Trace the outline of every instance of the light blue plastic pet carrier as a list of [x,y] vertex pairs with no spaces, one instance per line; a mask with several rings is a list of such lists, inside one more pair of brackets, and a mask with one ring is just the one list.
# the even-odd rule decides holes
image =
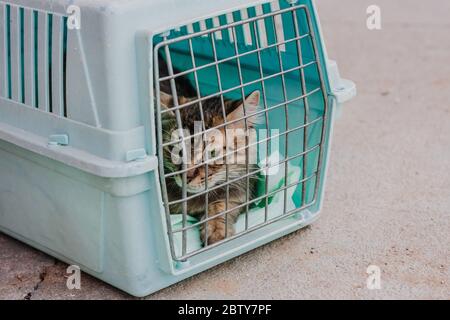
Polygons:
[[[327,57],[313,0],[271,1],[229,0],[0,0],[0,230],[67,263],[77,265],[86,272],[136,296],[145,296],[312,223],[317,218],[321,208],[334,118],[342,103],[356,95],[354,83],[340,78],[336,64]],[[208,194],[228,184],[206,187],[203,192],[191,195],[185,189],[186,168],[179,170],[183,191],[180,200],[171,200],[166,180],[175,174],[166,171],[163,161],[162,116],[168,110],[162,109],[160,83],[167,80],[176,91],[176,80],[186,78],[197,92],[195,103],[200,104],[213,97],[238,100],[258,90],[260,94],[258,133],[255,151],[258,155],[258,191],[238,208],[242,212],[234,226],[235,232],[213,245],[201,240],[200,231],[211,217],[201,220],[185,211],[173,213],[170,205],[184,203],[193,197],[202,196],[208,202]],[[168,75],[159,74],[160,58],[167,64]],[[173,113],[190,106],[175,102]],[[208,167],[209,159],[199,164]],[[241,177],[248,180],[251,173]]]

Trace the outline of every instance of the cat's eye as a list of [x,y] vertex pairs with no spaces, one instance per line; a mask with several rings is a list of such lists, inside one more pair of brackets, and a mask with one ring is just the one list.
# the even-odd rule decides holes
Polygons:
[[216,150],[212,150],[211,153],[210,152],[212,158],[215,158],[216,156]]

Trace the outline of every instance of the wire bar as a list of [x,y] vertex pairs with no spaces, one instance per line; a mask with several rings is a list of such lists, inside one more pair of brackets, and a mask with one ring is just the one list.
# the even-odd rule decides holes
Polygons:
[[[214,38],[215,37],[211,37],[211,42],[213,50],[214,59],[216,63],[215,65],[216,75],[218,80],[218,84],[219,92],[223,91],[222,83],[220,74],[219,65],[217,64],[218,58],[217,50]],[[223,119],[225,127],[228,124],[225,104],[224,95],[221,95],[222,116],[224,120]],[[230,190],[229,183],[226,186],[226,192],[225,209],[228,210],[229,206]],[[229,166],[227,161],[227,157],[225,157],[226,175],[226,179],[227,183],[229,180]],[[225,232],[226,238],[228,235],[228,214],[225,217]],[[227,129],[225,131],[225,141],[229,142],[228,141]]]
[[[191,63],[195,69],[196,64],[193,46],[192,41],[190,37],[189,42],[189,49],[191,57]],[[202,132],[206,131],[204,115],[203,106],[201,101],[199,101],[199,107],[201,118],[202,128]],[[194,73],[195,84],[197,96],[197,100],[201,98],[199,81],[198,78],[198,74]],[[209,197],[209,193],[205,193],[205,217],[208,218]],[[205,235],[206,233],[205,242],[205,246],[209,245],[208,244],[208,224],[205,224]],[[209,177],[208,164],[205,164],[205,177]],[[208,190],[208,178],[205,181],[205,189]],[[191,170],[194,168],[188,168]],[[205,141],[205,139],[202,140]]]
[[[270,147],[269,147],[271,140],[269,120],[268,111],[268,106],[266,89],[264,81],[261,82],[262,89],[262,93],[265,112],[264,113],[266,129],[266,158],[265,165],[267,171],[269,168],[268,162],[270,151]],[[256,41],[256,47],[259,49],[261,45],[263,46],[267,46],[267,43],[263,43],[260,45],[258,34],[258,27],[262,30],[262,26],[264,26],[264,33],[265,31],[265,24],[263,19],[262,24],[258,22],[258,26],[253,22],[253,30]],[[260,77],[264,78],[263,64],[262,61],[261,53],[259,50],[257,54],[258,56],[258,62]],[[268,219],[268,213],[269,197],[265,197],[265,210],[264,219],[266,223]],[[265,191],[267,194],[269,187],[269,177],[270,176],[266,175],[265,184]],[[262,7],[256,7],[258,13],[258,8],[260,8],[262,15]]]
[[[232,236],[225,239],[219,243],[213,244],[207,247],[204,247],[194,252],[188,254],[180,258],[175,259],[178,260],[185,260],[190,258],[201,253],[212,249],[218,246],[229,242],[233,240],[241,237],[251,232],[258,230],[271,224],[273,224],[283,219],[286,219],[315,205],[316,199],[310,203],[301,207],[294,209],[289,212],[279,216],[266,222],[262,224],[254,225],[256,226],[251,227],[245,232],[238,233]],[[295,223],[299,223],[297,219]]]
[[[212,98],[219,97],[220,95],[229,93],[237,90],[242,88],[242,86],[237,86],[224,90],[222,92],[216,93],[203,97],[197,101],[191,101],[187,103],[175,106],[169,110],[163,110],[162,113],[166,113],[185,108],[194,105],[198,102],[208,100]],[[256,84],[260,82],[269,80],[285,74],[293,72],[310,66],[317,63],[313,61],[304,65],[295,67],[273,74],[269,76],[265,76],[264,78],[251,81],[243,84],[243,87],[245,87]],[[281,104],[284,105],[285,103]]]
[[[284,105],[285,119],[285,123],[286,131],[290,130],[289,129],[289,119],[288,115],[289,115],[288,103],[285,103],[288,99],[284,69],[282,56],[280,51],[285,51],[286,49],[285,45],[280,45],[277,47],[278,53],[278,60],[281,73],[282,87],[283,96],[285,104]],[[285,149],[284,151],[286,159],[288,156],[289,134],[287,133],[285,137]],[[284,36],[277,32],[275,34],[277,44],[284,41]],[[286,188],[287,183],[289,163],[285,163],[285,176],[284,183]],[[286,213],[287,203],[287,189],[284,192],[284,201],[283,212]],[[274,25],[278,26],[280,22],[279,23],[280,16],[276,15],[272,17]],[[282,38],[280,42],[280,37]]]
[[[244,115],[243,117],[245,129],[246,134],[245,135],[246,169],[246,199],[245,222],[245,230],[249,229],[248,228],[248,218],[250,190],[250,181],[249,172],[250,168],[249,159],[249,147],[248,149],[249,141],[248,132],[247,109],[245,103],[246,100],[244,86],[243,76],[240,57],[236,58],[238,70],[240,86],[242,98],[243,110]],[[239,50],[237,40],[234,44],[235,55],[239,55]],[[232,28],[233,32],[234,38],[237,39],[236,35],[236,31],[235,27]]]
[[[289,100],[285,102],[280,103],[273,106],[253,113],[248,115],[248,117],[253,117],[282,107],[286,104],[290,104],[304,99],[306,96],[310,96],[322,90],[322,88],[317,88],[304,95],[300,96]],[[191,139],[204,134],[202,133],[195,133],[191,135],[181,139],[171,141],[171,142],[164,143],[164,146],[168,146],[180,143],[187,140]],[[211,129],[208,129],[204,132],[208,133],[216,129],[220,129],[228,125],[232,125],[243,120],[239,118],[231,121],[228,121],[227,124],[221,124]]]
[[[179,105],[177,92],[175,80],[171,78],[170,83],[172,93],[173,103],[175,107]],[[173,68],[172,64],[170,51],[168,46],[165,47],[166,60],[169,74],[173,74]],[[179,109],[175,110],[176,118],[177,123],[179,131],[178,131],[180,136],[183,137],[183,126]],[[187,172],[182,173],[182,196],[183,198],[187,197]],[[187,223],[187,202],[183,202],[182,207],[182,224],[184,228]],[[187,233],[183,231],[182,238],[182,250],[184,256],[187,251]],[[186,146],[183,141],[182,146],[183,159],[187,154]],[[187,161],[183,161],[183,169],[186,169],[186,165]]]
[[[247,146],[241,147],[233,151],[217,157],[210,159],[205,160],[206,164],[211,164],[224,158],[226,158],[234,154],[239,151],[247,149],[250,147],[256,146],[265,142],[269,142],[273,139],[281,137],[292,132],[297,131],[303,129],[308,126],[310,126],[319,122],[324,118],[320,117],[307,124],[303,124],[299,126],[295,127],[283,132],[272,135],[256,142],[252,143]],[[172,172],[164,175],[166,178],[178,175],[195,168],[198,168],[204,165],[203,163],[192,166],[188,169],[181,170]]]
[[[208,192],[213,192],[211,191],[217,190],[224,187],[228,184],[231,184],[256,173],[260,173],[267,169],[264,167],[251,172],[231,180],[227,183],[220,184],[209,188],[209,190],[202,191],[195,194],[182,199],[172,201],[168,202],[170,206],[171,205],[185,202],[196,198]],[[288,157],[282,161],[271,165],[266,168],[273,168],[285,163],[288,161],[295,159],[304,155],[304,154],[312,152],[320,148],[320,145],[317,145],[312,148],[304,152]]]
[[[287,189],[297,186],[305,182],[314,178],[318,174],[315,172],[307,177],[298,181],[288,184],[274,191],[272,191],[263,196],[257,197],[251,200],[250,203],[254,203],[264,199],[266,197],[270,197],[278,193],[287,191]],[[177,233],[186,231],[202,225],[206,222],[210,221],[222,216],[226,215],[235,210],[245,207],[248,203],[244,203],[236,206],[228,210],[222,212],[213,216],[208,217],[208,218],[201,221],[193,224],[189,226],[178,229],[173,230],[173,233]]]
[[[276,43],[265,47],[252,50],[244,52],[245,53],[240,53],[236,56],[229,57],[199,66],[195,68],[184,70],[186,71],[181,71],[177,73],[172,76],[167,76],[159,78],[159,82],[163,82],[171,79],[176,78],[187,75],[195,71],[199,71],[221,64],[229,62],[239,57],[240,58],[256,53],[268,50],[269,49],[275,48],[279,46],[284,43]],[[309,34],[305,34],[298,37],[287,40],[284,44],[290,43],[304,39],[310,36]]]

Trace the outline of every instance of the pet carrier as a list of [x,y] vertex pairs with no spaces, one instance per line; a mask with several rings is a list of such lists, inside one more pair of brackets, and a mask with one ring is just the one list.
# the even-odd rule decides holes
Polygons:
[[[247,0],[134,0],[130,1],[110,0],[0,0],[0,230],[70,264],[77,265],[86,272],[136,296],[147,295],[312,223],[318,216],[321,207],[334,117],[341,104],[354,96],[355,88],[352,82],[340,78],[336,64],[327,58],[314,3],[310,0],[251,1]],[[187,159],[187,141],[217,131],[228,133],[228,127],[236,128],[237,124],[253,129],[254,135],[245,133],[244,146],[233,149],[232,153],[244,152],[243,163],[234,166],[227,162],[229,154],[218,155],[209,153],[194,164],[170,164],[164,154],[167,148],[181,145],[181,159]],[[199,190],[194,191],[189,178],[193,171],[204,173]],[[185,121],[200,119],[200,131],[184,130]],[[165,140],[167,116],[172,122],[176,139]],[[193,200],[202,204],[201,214],[190,212]],[[189,96],[182,94],[183,86],[192,92]],[[222,121],[206,124],[211,117]],[[217,160],[222,157],[226,163],[218,165]],[[207,109],[212,100],[216,109]],[[164,102],[168,95],[171,102],[169,106]],[[220,235],[212,241],[214,232]]]

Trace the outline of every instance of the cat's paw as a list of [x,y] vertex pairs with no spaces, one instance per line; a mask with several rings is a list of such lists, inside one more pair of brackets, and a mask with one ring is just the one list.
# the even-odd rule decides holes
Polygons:
[[225,218],[217,218],[207,222],[202,225],[201,232],[201,239],[204,244],[206,243],[206,235],[207,233],[208,245],[211,245],[218,242],[223,240],[227,237],[233,236],[234,232],[233,225],[229,223],[227,229],[226,227]]

